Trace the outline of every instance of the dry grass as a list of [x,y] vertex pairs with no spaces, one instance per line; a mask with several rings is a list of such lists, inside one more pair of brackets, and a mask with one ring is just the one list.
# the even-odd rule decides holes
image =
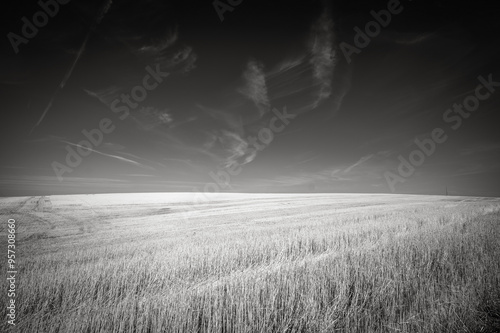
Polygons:
[[[466,201],[444,197],[307,195],[285,196],[275,195],[262,198],[256,196],[224,198],[211,205],[197,207],[189,221],[182,221],[179,212],[189,207],[179,202],[156,201],[148,206],[144,203],[133,207],[126,203],[111,202],[97,196],[53,197],[50,211],[36,213],[4,201],[1,215],[16,218],[19,222],[19,249],[20,257],[17,331],[22,332],[360,332],[498,332],[500,316],[500,201],[475,198]],[[5,319],[6,308],[2,306],[0,314]],[[2,293],[2,303],[6,304],[6,293]],[[6,249],[4,232],[1,247]],[[8,327],[4,319],[0,329]]]

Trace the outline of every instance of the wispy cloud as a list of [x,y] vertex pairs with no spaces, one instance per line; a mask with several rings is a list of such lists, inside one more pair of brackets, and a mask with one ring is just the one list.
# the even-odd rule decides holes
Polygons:
[[[186,74],[193,70],[196,66],[197,56],[192,47],[184,45],[178,47],[171,50],[171,46],[175,44],[178,40],[178,34],[176,29],[175,32],[157,41],[140,46],[132,49],[143,62],[147,62],[151,65],[156,64],[160,70],[172,74],[176,73],[181,74]],[[109,107],[114,100],[120,97],[121,93],[126,92],[132,87],[128,86],[115,84],[99,90],[95,90],[83,89],[88,95],[97,99],[101,102]],[[139,84],[143,83],[143,78],[146,72],[136,73],[129,81]],[[160,112],[160,108],[157,108],[157,111],[150,112],[153,107],[149,106],[145,108],[146,113],[154,113],[158,115],[158,120],[162,118],[165,123],[165,112]],[[144,35],[142,38],[146,38]]]
[[[339,109],[345,96],[350,88],[350,67],[340,60],[333,20],[330,13],[330,8],[325,4],[323,11],[317,20],[311,25],[309,36],[306,43],[307,48],[303,54],[288,57],[266,74],[268,91],[272,105],[277,99],[279,103],[285,103],[290,105],[289,109],[296,114],[306,113],[328,102],[328,108],[333,111],[327,116],[332,117]],[[294,105],[285,101],[292,100]]]
[[178,158],[164,158],[163,160],[167,162],[181,163],[182,164],[186,165],[195,170],[200,170],[200,167],[188,159]]
[[394,41],[398,44],[405,45],[412,45],[421,43],[426,41],[430,39],[436,35],[436,33],[434,32],[425,33],[413,34],[405,33],[407,34],[396,33],[392,33],[398,35],[394,37]]
[[286,71],[292,69],[298,66],[302,63],[304,62],[304,60],[305,56],[303,54],[302,56],[291,59],[288,59],[280,63],[277,68],[279,69],[277,70],[281,72]]
[[230,111],[210,108],[201,105],[197,105],[201,110],[211,118],[217,121],[218,128],[212,130],[207,133],[207,139],[203,144],[203,148],[218,156],[218,161],[222,167],[228,167],[236,163],[243,165],[249,163],[255,159],[257,152],[255,149],[250,149],[248,142],[244,138],[245,130],[242,118],[239,113]]
[[310,61],[313,67],[313,76],[318,81],[320,86],[315,106],[319,105],[324,100],[330,97],[332,93],[332,81],[335,67],[337,63],[337,53],[334,44],[334,25],[333,20],[329,16],[326,8],[320,17],[312,27],[310,45],[310,51],[312,55]]
[[374,156],[374,154],[371,154],[364,156],[360,158],[357,162],[353,164],[344,170],[345,173],[350,173],[353,168],[362,164]]
[[188,123],[190,123],[197,120],[199,118],[195,116],[192,116],[188,118],[183,120],[173,122],[170,126],[170,128],[174,128],[182,126]]
[[65,140],[61,140],[61,142],[77,147],[96,153],[101,155],[119,160],[123,162],[129,163],[140,167],[145,169],[154,170],[154,168],[145,165],[133,160],[125,158],[121,156],[110,154],[104,153],[100,151],[84,146],[70,142]]
[[168,125],[173,122],[173,118],[171,114],[168,109],[163,110],[159,110],[156,108],[148,106],[150,107],[141,107],[138,112],[134,113],[132,117],[140,127],[144,130],[150,130],[159,126],[164,125]]
[[266,113],[270,110],[270,106],[267,89],[266,82],[266,76],[264,72],[263,64],[254,60],[250,60],[247,64],[247,67],[243,74],[245,80],[246,86],[238,90],[245,96],[252,100],[257,107],[259,111],[260,117]]
[[172,53],[168,53],[164,55],[157,56],[154,62],[159,63],[161,68],[172,71],[185,74],[191,71],[196,68],[197,55],[194,51],[192,47],[184,45]]
[[95,91],[91,91],[86,89],[83,89],[88,95],[99,100],[102,103],[108,106],[119,96],[119,94],[122,90],[119,86],[115,85],[99,90]]
[[299,172],[284,176],[278,176],[269,181],[282,186],[302,186],[310,184],[314,184],[321,185],[326,188],[334,185],[340,182],[350,182],[354,180],[353,178],[339,175],[337,176],[332,176],[331,170],[327,169],[316,172]]
[[224,130],[220,132],[223,134],[220,138],[221,143],[228,155],[225,159],[223,163],[223,167],[228,167],[232,165],[237,162],[241,165],[251,162],[256,156],[256,151],[254,150],[248,151],[248,142],[236,133]]
[[315,156],[304,159],[294,164],[295,165],[301,165],[312,161],[315,160],[321,156],[318,154],[316,155]]
[[472,160],[474,161],[468,161],[463,163],[461,167],[456,169],[446,176],[454,177],[474,175],[483,174],[494,173],[496,174],[500,172],[500,164],[495,160],[487,160],[489,161],[482,160],[478,161]]
[[86,34],[84,39],[73,60],[70,66],[66,72],[62,80],[52,95],[47,106],[45,108],[41,116],[37,122],[30,131],[30,135],[38,125],[39,126],[52,106],[56,98],[60,92],[65,86],[71,76],[73,71],[85,50],[87,43],[91,34],[97,27],[100,23],[110,8],[113,0],[107,0],[99,9],[95,20],[90,28]]
[[195,105],[206,114],[212,118],[217,121],[222,125],[243,136],[244,131],[242,118],[239,113],[235,112],[231,112],[231,110],[225,109],[227,110],[211,108],[199,104]]
[[364,181],[362,180],[371,181],[381,179],[380,173],[387,169],[387,158],[392,153],[389,151],[378,151],[378,152],[369,154],[361,157],[358,161],[346,167],[341,167],[337,166],[328,169],[321,173],[327,173],[330,178],[334,180],[353,180]]
[[335,169],[330,173],[330,177],[332,180],[339,181],[345,181],[352,180],[351,178],[344,176],[339,175],[344,173],[343,172],[341,169]]
[[56,98],[60,92],[65,86],[71,75],[74,69],[85,49],[88,39],[90,35],[90,32],[88,32],[75,58],[71,64],[69,68],[65,74],[62,80],[51,97],[48,104],[45,108],[41,116],[31,130],[30,135],[38,125],[39,126],[52,106]]
[[107,178],[95,178],[69,177],[65,177],[65,181],[63,183],[59,182],[58,178],[54,176],[26,175],[21,176],[11,175],[6,176],[4,174],[0,179],[0,184],[5,185],[17,185],[21,184],[32,185],[38,185],[42,186],[47,185],[51,185],[66,186],[72,183],[82,183],[88,185],[98,185],[100,184],[104,186],[109,185],[106,183],[127,183],[126,180]]
[[176,27],[164,36],[159,39],[153,41],[149,43],[145,43],[137,49],[137,52],[141,54],[151,55],[155,56],[162,53],[174,44],[176,43],[179,37],[178,28]]
[[451,177],[454,177],[472,175],[481,174],[489,171],[487,167],[480,163],[475,163],[475,164],[460,168],[454,172],[452,173]]
[[500,152],[500,144],[496,143],[483,143],[485,144],[480,144],[470,145],[466,148],[462,148],[460,152],[461,155],[471,155],[481,153],[485,153]]

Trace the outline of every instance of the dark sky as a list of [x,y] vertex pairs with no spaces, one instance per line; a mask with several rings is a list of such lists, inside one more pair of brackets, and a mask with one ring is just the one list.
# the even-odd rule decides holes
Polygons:
[[[205,1],[127,0],[103,1],[73,0],[63,4],[50,0],[34,1],[13,1],[3,4],[0,83],[2,103],[0,179],[0,196],[78,193],[168,191],[303,192],[350,192],[444,194],[447,189],[450,195],[500,196],[500,67],[499,20],[500,6],[480,1],[288,1]],[[41,13],[44,2],[51,15]]]

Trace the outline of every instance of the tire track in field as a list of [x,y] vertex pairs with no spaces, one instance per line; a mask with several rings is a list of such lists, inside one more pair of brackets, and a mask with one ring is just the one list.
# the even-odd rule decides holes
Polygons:
[[39,212],[45,212],[50,213],[52,210],[52,203],[49,197],[47,196],[43,196],[38,199],[36,210]]
[[[11,218],[15,219],[16,221],[20,219],[15,215],[22,215],[21,209],[27,205],[29,201],[36,197],[20,197],[18,198],[7,198],[10,199],[14,199],[15,201],[8,202],[4,203],[2,201],[2,207],[0,207],[0,216],[6,221]],[[7,232],[7,223],[0,223],[0,232]]]
[[[81,199],[78,200],[82,202],[82,207],[75,208],[71,210],[60,207],[50,211],[51,215],[62,221],[64,225],[69,227],[72,235],[78,234],[78,235],[95,233],[99,228],[103,219],[101,215],[95,211],[92,205],[85,200]],[[47,204],[45,200],[44,209],[46,209]]]
[[34,200],[36,200],[36,197],[32,196],[27,198],[23,201],[20,201],[16,206],[11,208],[10,213],[13,214],[17,214],[21,213],[27,209],[33,201]]
[[23,240],[24,241],[43,239],[55,237],[49,235],[48,232],[56,228],[56,225],[52,219],[42,216],[48,213],[52,210],[52,205],[49,198],[45,196],[41,196],[39,197],[32,197],[28,200],[25,203],[19,210],[25,217],[29,217],[33,222],[37,223],[41,226],[41,230],[32,230],[35,231],[26,236]]
[[[66,211],[58,212],[57,209],[53,209],[53,205],[49,196],[43,196],[39,197],[31,197],[24,201],[19,207],[18,212],[31,219],[32,221],[41,225],[41,230],[37,230],[27,236],[24,240],[33,240],[57,237],[64,235],[67,235],[68,230],[65,231],[65,226],[69,226],[69,234],[81,234],[95,232],[95,225],[93,224],[89,226],[87,222],[94,219],[82,218],[76,218],[72,215],[66,214]],[[63,234],[57,236],[48,234],[48,232],[56,228],[57,225],[60,225],[62,230],[59,230],[58,234],[62,231]],[[90,209],[94,215],[97,215],[93,209]]]
[[83,202],[87,209],[88,212],[89,210],[92,214],[92,217],[87,219],[86,220],[86,221],[82,223],[81,227],[82,233],[95,233],[99,225],[99,224],[93,221],[97,220],[99,221],[103,220],[99,214],[95,211],[93,207],[88,201],[83,199],[84,198],[80,198],[80,201]]
[[50,212],[52,206],[49,197],[29,196],[31,197],[22,197],[8,204],[8,207],[1,209],[4,211],[8,211],[10,216],[18,221],[20,229],[16,230],[20,235],[20,241],[35,239],[48,238],[47,232],[55,228],[55,223],[41,215],[45,212]]

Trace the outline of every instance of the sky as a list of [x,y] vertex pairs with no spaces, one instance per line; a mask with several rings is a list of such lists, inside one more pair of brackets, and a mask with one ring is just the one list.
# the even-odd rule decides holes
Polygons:
[[441,194],[481,196],[500,196],[500,83],[499,4],[477,1],[460,4],[455,1],[269,1],[227,0],[213,1],[43,0],[8,2],[3,10],[0,73],[2,109],[0,148],[0,196],[21,196],[84,193],[137,192],[298,192]]

